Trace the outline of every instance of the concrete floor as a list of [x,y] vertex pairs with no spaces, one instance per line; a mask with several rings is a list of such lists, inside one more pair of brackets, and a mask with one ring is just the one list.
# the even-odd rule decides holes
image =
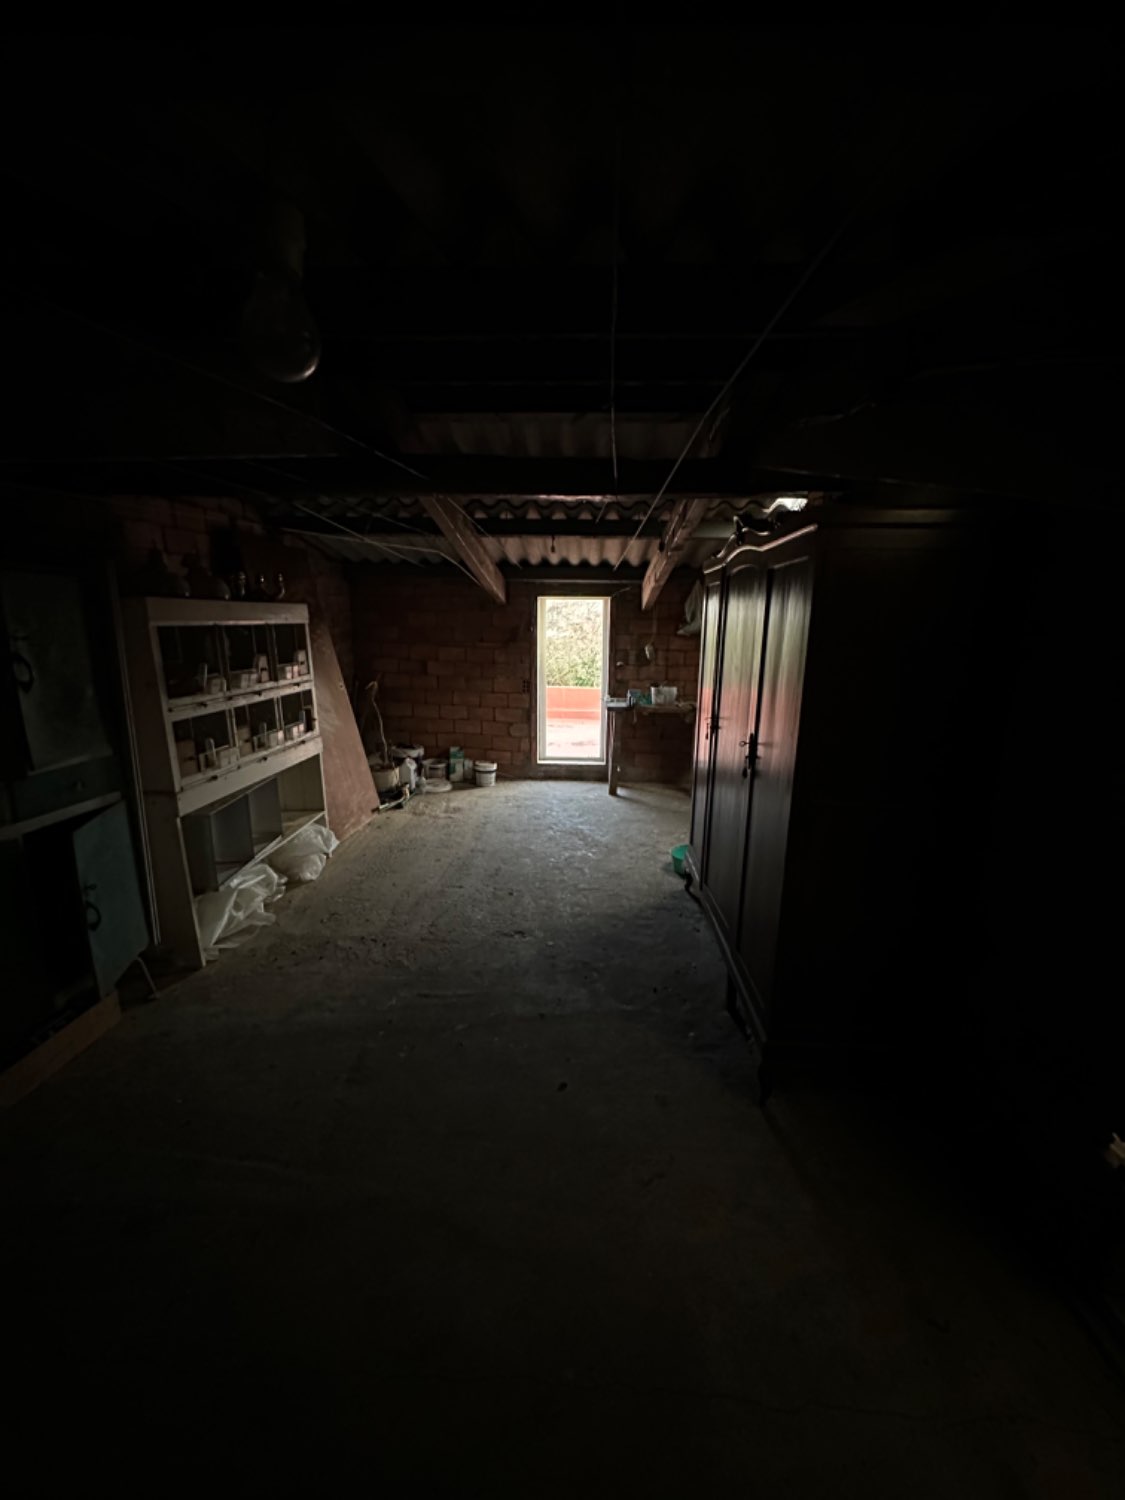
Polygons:
[[627,792],[614,802],[598,784],[526,783],[433,796],[379,819],[340,851],[318,883],[285,897],[274,929],[124,1019],[119,1028],[0,1123],[7,1255],[4,1364],[19,1384],[8,1451],[33,1451],[45,1489],[67,1474],[160,1494],[199,1474],[210,1489],[247,1485],[253,1493],[394,1484],[393,1494],[584,1496],[779,1494],[870,1497],[1121,1496],[1125,1471],[1123,1392],[1067,1311],[960,1207],[954,1191],[927,1179],[854,1099],[783,1092],[762,1113],[747,1099],[744,1054],[723,1013],[720,965],[696,907],[670,872],[666,850],[687,833],[687,800],[660,788]]
[[604,758],[605,748],[601,725],[584,721],[548,719],[545,728],[543,751],[545,757],[560,760],[586,759],[595,760]]

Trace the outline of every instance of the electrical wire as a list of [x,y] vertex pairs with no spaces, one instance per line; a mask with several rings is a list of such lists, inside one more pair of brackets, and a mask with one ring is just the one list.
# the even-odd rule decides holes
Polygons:
[[[297,508],[318,520],[325,520],[363,544],[382,548],[394,555],[396,549],[407,550],[403,544],[392,544],[380,542],[373,542],[369,538],[329,516],[323,516],[303,506],[298,502],[294,502]],[[456,558],[444,552],[439,548],[412,548],[408,550],[429,551],[444,558],[456,567],[478,587],[480,583],[471,572]]]
[[628,545],[612,571],[617,571],[633,543],[637,541],[656,508],[666,493],[680,467],[708,422],[764,343],[839,241],[855,216],[856,209],[849,212],[810,262],[699,419],[673,464],[660,489],[651,502]]
[[[249,460],[252,466],[299,484],[307,483],[302,477],[259,459]],[[424,536],[428,534],[407,522],[386,514],[378,513],[378,520],[399,527],[412,535]],[[462,506],[467,522],[482,536],[488,536],[476,519]],[[316,498],[330,505],[332,500],[321,491],[313,489]],[[334,518],[327,513],[322,513],[319,518],[327,520]]]
[[[55,302],[33,288],[32,295],[42,304],[63,316],[86,325],[148,355],[180,367],[252,398],[266,403],[301,421],[305,421],[366,452],[382,462],[400,469],[427,484],[433,484],[430,476],[316,415],[305,412],[274,396],[172,352],[152,345],[126,331]],[[479,534],[484,535],[483,530],[462,506],[463,513]],[[257,466],[267,468],[259,462]]]
[[[370,706],[374,711],[379,725],[379,736],[383,753],[383,765],[388,768],[391,764],[391,759],[380,709],[377,700],[378,683],[377,679],[367,684]],[[366,720],[366,710],[359,726],[361,739]]]
[[[619,473],[616,422],[616,381],[617,335],[619,304],[619,265],[621,182],[621,134],[619,128],[615,138],[613,217],[612,222],[612,283],[609,370],[609,404],[611,452],[614,498],[619,494]],[[600,518],[607,502],[604,496],[596,520]]]
[[122,342],[149,355],[188,370],[198,375],[277,408],[371,454],[382,462],[395,467],[427,483],[432,482],[428,476],[402,461],[384,452],[365,440],[358,438],[318,416],[300,410],[274,396],[172,352],[152,345],[124,330],[102,322],[76,310],[55,302],[32,287],[31,295],[42,304],[61,314]]
[[[410,562],[413,566],[422,566],[404,554],[414,551],[441,557],[452,563],[476,584],[477,580],[459,561],[439,547],[413,546],[403,543],[393,544],[373,539],[346,526],[331,516],[313,510],[297,501],[293,501],[294,508],[320,522],[326,521],[364,544],[378,548],[400,561]],[[205,470],[195,468],[188,470],[173,461],[159,460],[163,466],[175,468],[179,472],[187,472],[209,480],[217,486],[241,489],[272,504],[275,498],[263,490],[235,481],[227,481]],[[395,521],[412,535],[423,536],[427,534],[400,522]],[[274,521],[282,531],[289,530],[303,536],[310,534]],[[270,468],[255,461],[254,467]],[[283,475],[283,471],[273,470],[285,477],[296,477]],[[390,517],[380,518],[393,521]],[[318,498],[328,498],[318,494]]]

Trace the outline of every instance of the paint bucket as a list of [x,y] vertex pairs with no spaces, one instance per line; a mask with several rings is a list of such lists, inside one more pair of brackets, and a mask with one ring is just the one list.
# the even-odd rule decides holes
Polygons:
[[399,771],[397,767],[378,769],[372,768],[372,772],[375,786],[380,793],[391,790],[400,784]]
[[443,758],[429,758],[423,761],[422,769],[424,780],[446,780],[447,766],[447,760]]
[[420,746],[409,746],[391,745],[390,750],[391,761],[399,768],[399,784],[414,792],[420,773],[420,769],[424,756],[424,748]]
[[475,763],[475,782],[478,787],[488,787],[496,785],[497,763],[478,760]]

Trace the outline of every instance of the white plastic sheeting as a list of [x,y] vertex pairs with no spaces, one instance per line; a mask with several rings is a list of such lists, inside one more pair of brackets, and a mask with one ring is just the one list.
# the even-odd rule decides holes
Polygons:
[[219,891],[202,895],[196,902],[196,916],[202,945],[206,957],[214,957],[219,949],[233,947],[251,930],[259,926],[272,924],[277,918],[264,908],[283,893],[286,880],[268,865],[256,864],[238,873]]
[[339,845],[339,840],[332,831],[322,824],[311,824],[297,833],[268,858],[273,869],[286,880],[302,883],[316,880],[323,871],[328,858]]

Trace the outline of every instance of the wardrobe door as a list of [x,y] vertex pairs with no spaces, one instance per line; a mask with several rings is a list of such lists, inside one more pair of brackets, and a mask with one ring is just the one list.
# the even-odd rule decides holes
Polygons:
[[760,1002],[767,1010],[772,998],[777,936],[782,901],[789,820],[796,756],[811,603],[812,559],[807,556],[769,568],[768,609],[755,749],[756,757],[753,781],[753,810],[748,844],[739,949]]
[[126,809],[122,802],[81,822],[73,831],[72,840],[83,915],[99,997],[108,993],[126,969],[148,944],[149,937],[138,883],[134,850]]
[[701,645],[700,668],[696,722],[692,797],[691,844],[700,878],[705,882],[713,766],[714,736],[719,701],[717,676],[721,594],[720,581],[705,584]]
[[765,602],[764,569],[756,559],[732,570],[728,576],[720,654],[718,718],[713,740],[714,764],[706,877],[719,923],[732,950],[737,939],[751,785],[749,751],[750,731],[757,714]]
[[82,583],[78,577],[65,573],[11,571],[0,575],[0,596],[5,624],[16,714],[12,716],[22,731],[20,774],[37,773],[110,755],[110,751],[97,694],[98,679],[88,640]]

